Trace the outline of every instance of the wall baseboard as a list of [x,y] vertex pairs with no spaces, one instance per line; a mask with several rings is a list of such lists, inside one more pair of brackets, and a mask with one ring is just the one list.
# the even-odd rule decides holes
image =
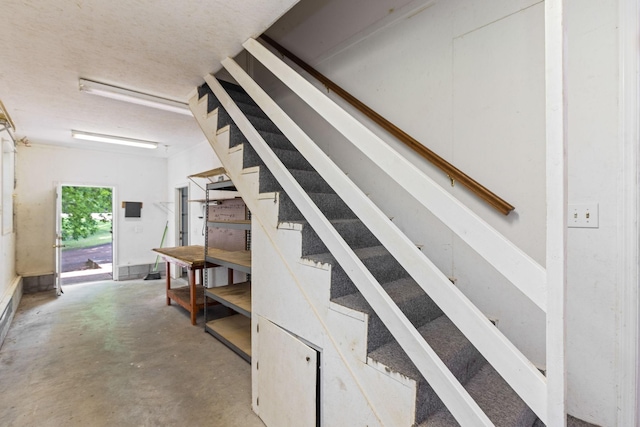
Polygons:
[[[143,278],[148,274],[153,271],[154,264],[144,264],[140,265],[118,266],[118,281],[139,279]],[[158,263],[158,270],[164,277],[165,273],[165,262]]]

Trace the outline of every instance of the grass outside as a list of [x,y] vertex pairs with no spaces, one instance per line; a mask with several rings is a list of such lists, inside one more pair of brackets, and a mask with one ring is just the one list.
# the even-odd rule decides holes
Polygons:
[[80,248],[91,247],[111,242],[112,237],[111,230],[112,222],[100,222],[98,226],[98,231],[92,235],[86,238],[82,238],[77,240],[66,240],[61,243],[66,246],[62,250],[76,249]]

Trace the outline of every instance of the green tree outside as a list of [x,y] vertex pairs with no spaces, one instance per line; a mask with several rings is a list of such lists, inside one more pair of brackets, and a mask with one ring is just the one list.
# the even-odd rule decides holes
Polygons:
[[112,189],[108,188],[88,187],[62,186],[62,228],[63,240],[75,240],[88,237],[98,231],[98,224],[106,222],[111,222],[112,206]]

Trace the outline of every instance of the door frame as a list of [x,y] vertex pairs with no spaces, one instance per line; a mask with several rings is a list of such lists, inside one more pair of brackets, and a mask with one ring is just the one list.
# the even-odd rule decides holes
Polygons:
[[62,293],[61,269],[62,249],[62,187],[66,186],[100,188],[110,188],[112,191],[112,277],[114,281],[118,281],[118,270],[117,266],[118,252],[117,238],[119,221],[118,223],[117,196],[117,186],[105,184],[82,184],[66,182],[54,182],[54,202],[55,206],[54,217],[54,270],[54,282],[57,295]]
[[[179,183],[174,185],[174,206],[176,207],[174,211],[174,238],[175,246],[178,246],[180,242],[181,220],[182,211],[181,198],[181,188],[187,188],[187,208],[188,228],[191,228],[190,206],[188,201],[191,193],[189,182]],[[184,273],[183,268],[176,265],[171,272],[171,277],[174,279],[178,279],[182,277]],[[187,242],[190,242],[189,229],[187,231]]]

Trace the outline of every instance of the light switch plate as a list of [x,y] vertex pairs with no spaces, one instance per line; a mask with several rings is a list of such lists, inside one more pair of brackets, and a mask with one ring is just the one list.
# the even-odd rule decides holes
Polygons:
[[592,203],[570,204],[568,206],[568,228],[599,228],[599,208],[598,203]]

